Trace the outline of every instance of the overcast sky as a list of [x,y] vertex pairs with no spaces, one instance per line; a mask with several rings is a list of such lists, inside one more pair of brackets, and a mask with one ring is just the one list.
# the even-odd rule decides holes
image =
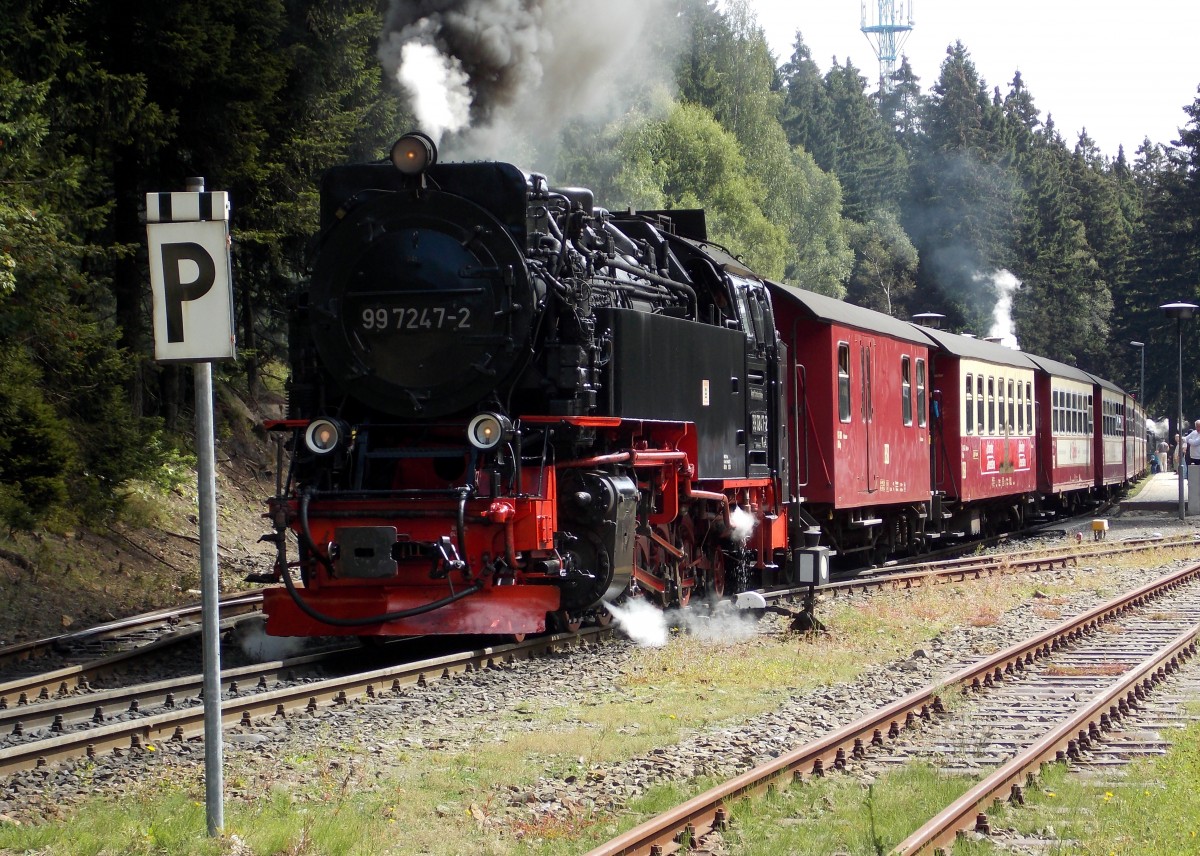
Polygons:
[[[1195,0],[1140,0],[1131,3],[1112,0],[1012,0],[984,3],[973,0],[912,0],[913,27],[902,49],[927,93],[937,80],[947,46],[961,40],[990,90],[997,85],[1006,94],[1015,70],[1019,70],[1043,120],[1051,113],[1058,131],[1071,147],[1084,127],[1106,155],[1113,156],[1122,144],[1130,161],[1145,136],[1159,144],[1174,141],[1185,120],[1183,108],[1195,100],[1200,79],[1200,3]],[[878,74],[878,63],[871,44],[861,32],[862,10],[860,0],[749,0],[779,61],[789,58],[797,29],[823,73],[829,69],[833,55],[842,63],[848,57],[872,82]],[[868,12],[878,8],[878,0],[868,0]]]

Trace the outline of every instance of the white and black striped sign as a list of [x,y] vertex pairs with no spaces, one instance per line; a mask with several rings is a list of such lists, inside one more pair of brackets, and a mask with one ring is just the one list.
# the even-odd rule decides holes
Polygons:
[[202,362],[236,357],[233,323],[232,279],[229,246],[229,202],[227,192],[165,192],[147,194],[147,218],[156,360]]

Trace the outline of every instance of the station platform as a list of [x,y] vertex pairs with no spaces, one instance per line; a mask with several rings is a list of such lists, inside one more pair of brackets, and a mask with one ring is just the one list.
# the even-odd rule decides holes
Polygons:
[[[1120,502],[1120,509],[1134,511],[1178,511],[1179,501],[1178,474],[1173,471],[1154,474],[1145,481],[1138,492],[1127,497]],[[1188,486],[1186,481],[1184,485],[1186,503]]]

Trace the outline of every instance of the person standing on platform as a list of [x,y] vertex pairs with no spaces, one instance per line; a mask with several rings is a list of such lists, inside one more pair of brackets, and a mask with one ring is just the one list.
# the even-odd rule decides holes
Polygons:
[[1187,435],[1184,439],[1186,451],[1187,466],[1200,465],[1200,420],[1196,420],[1194,424],[1194,430]]
[[1170,449],[1169,445],[1164,437],[1158,444],[1156,448],[1156,453],[1158,468],[1158,472],[1166,472],[1168,453]]
[[1169,464],[1171,470],[1174,471],[1178,466],[1182,466],[1182,445],[1180,436],[1177,432],[1174,439],[1174,444],[1171,449],[1169,457],[1170,457]]

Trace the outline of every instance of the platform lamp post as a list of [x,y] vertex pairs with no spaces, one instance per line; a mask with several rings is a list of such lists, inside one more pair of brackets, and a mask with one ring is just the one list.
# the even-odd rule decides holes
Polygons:
[[1137,397],[1140,404],[1144,409],[1146,406],[1146,397],[1144,391],[1144,371],[1145,343],[1138,341],[1130,341],[1129,346],[1139,349],[1141,358],[1140,365],[1140,378]]
[[1174,318],[1177,323],[1178,357],[1177,414],[1177,429],[1181,440],[1180,459],[1177,463],[1178,481],[1178,512],[1180,520],[1185,520],[1185,499],[1184,476],[1186,445],[1182,443],[1183,435],[1182,352],[1182,321],[1193,317],[1199,307],[1195,304],[1183,302],[1176,302],[1161,305],[1160,309],[1170,318]]

